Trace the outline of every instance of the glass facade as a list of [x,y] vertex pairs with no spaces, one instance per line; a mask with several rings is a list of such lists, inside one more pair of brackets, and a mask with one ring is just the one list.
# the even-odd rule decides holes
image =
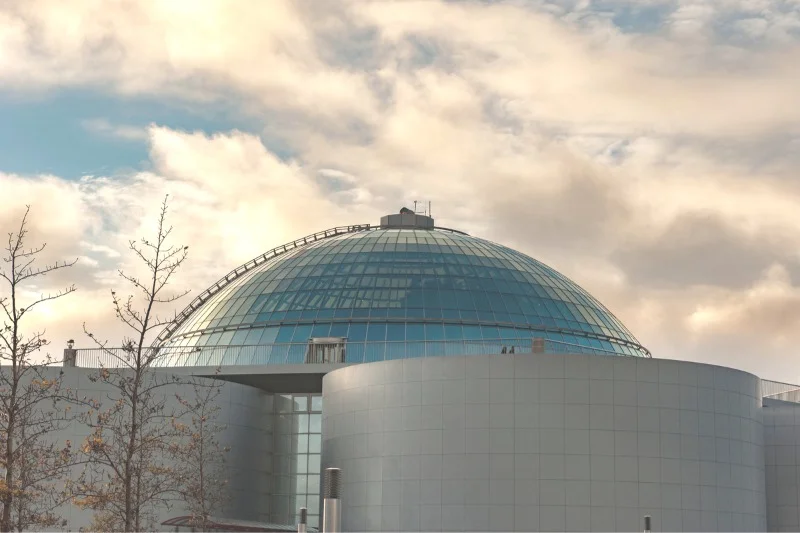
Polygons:
[[[576,284],[549,267],[521,253],[494,243],[447,230],[394,229],[371,229],[324,239],[290,250],[246,272],[213,295],[178,328],[167,343],[181,354],[169,358],[167,365],[252,364],[240,357],[239,346],[269,346],[258,362],[264,364],[303,363],[304,345],[311,337],[342,337],[354,346],[361,345],[361,353],[354,354],[348,344],[348,360],[367,361],[465,352],[448,349],[448,343],[483,342],[514,345],[514,341],[542,337],[554,343],[621,355],[650,356],[630,332],[604,306]],[[190,352],[198,347],[228,347],[211,362],[204,352]]]
[[275,395],[275,421],[273,457],[273,487],[270,507],[271,523],[295,524],[299,508],[304,507],[308,508],[308,526],[319,527],[321,456],[322,395],[294,394]]

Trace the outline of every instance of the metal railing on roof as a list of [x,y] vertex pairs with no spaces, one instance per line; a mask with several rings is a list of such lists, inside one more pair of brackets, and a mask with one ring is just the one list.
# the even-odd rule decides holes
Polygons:
[[762,397],[765,398],[780,400],[795,403],[800,403],[800,385],[791,384],[768,380],[761,380]]
[[209,299],[230,283],[253,268],[289,251],[314,242],[344,234],[368,230],[372,227],[369,223],[360,225],[340,226],[315,233],[274,248],[241,265],[227,274],[199,295],[168,324],[159,334],[153,343],[157,346],[163,344],[193,313]]
[[[502,354],[507,353],[556,353],[585,354],[632,357],[607,349],[539,338],[527,339],[392,341],[347,341],[341,343],[341,356],[336,358],[344,363],[364,363],[398,359],[445,356]],[[310,350],[311,342],[296,343],[278,343],[259,345],[233,345],[198,347],[180,347],[164,346],[149,348],[158,351],[155,367],[211,366],[236,366],[286,364],[312,364],[318,361]],[[131,360],[132,353],[122,348],[76,349],[76,366],[90,368],[123,366],[125,360]]]
[[[297,531],[297,526],[293,525],[267,523],[223,518],[217,518],[211,517],[205,523],[206,531],[267,533],[281,533],[285,532],[289,533]],[[189,531],[193,532],[197,530],[197,523],[191,515],[174,517],[166,520],[161,523],[162,526],[170,526],[176,531]],[[306,529],[309,533],[318,531],[317,528],[311,527]]]

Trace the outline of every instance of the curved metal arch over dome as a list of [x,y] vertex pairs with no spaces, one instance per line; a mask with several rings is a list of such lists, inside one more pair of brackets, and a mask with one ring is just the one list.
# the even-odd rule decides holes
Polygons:
[[553,269],[518,251],[453,230],[433,227],[432,220],[384,219],[381,226],[357,225],[330,229],[278,247],[235,269],[194,300],[159,336],[159,344],[170,354],[162,364],[187,366],[253,364],[283,364],[310,362],[311,346],[321,342],[329,348],[320,361],[364,362],[413,357],[536,350],[536,338],[546,343],[547,351],[576,352],[649,357],[649,353],[613,314],[582,288]]

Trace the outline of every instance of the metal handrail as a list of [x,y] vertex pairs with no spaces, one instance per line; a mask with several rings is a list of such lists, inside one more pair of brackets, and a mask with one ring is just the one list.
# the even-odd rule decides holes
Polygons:
[[[394,359],[459,355],[480,355],[510,353],[576,353],[615,356],[625,356],[611,350],[540,338],[526,339],[452,340],[386,341],[343,341],[345,363],[363,363]],[[158,351],[155,367],[264,365],[269,364],[303,364],[307,361],[308,342],[290,343],[253,345],[230,345],[199,347],[182,347],[160,346],[146,349]],[[131,352],[122,348],[77,349],[76,366],[90,368],[122,366],[121,360],[131,360]]]
[[[572,335],[573,336],[604,341],[632,348],[645,354],[645,357],[652,358],[651,352],[643,346],[628,340],[600,333],[553,326],[546,326],[542,324],[536,324],[533,331]],[[193,336],[200,333],[215,333],[246,330],[260,328],[267,326],[279,326],[285,323],[296,324],[317,324],[317,319],[285,319],[256,322],[234,325],[207,327],[182,333],[178,339],[188,336]],[[477,320],[426,318],[414,318],[413,322],[417,323],[479,325],[484,325],[513,328],[521,324],[510,322],[483,320]],[[364,318],[344,317],[338,318],[324,318],[325,323],[367,323],[371,320]],[[407,323],[410,319],[398,317],[381,317],[379,321],[389,323]]]
[[243,264],[231,271],[195,298],[159,333],[154,342],[154,346],[160,346],[206,301],[230,283],[254,267],[262,264],[286,252],[319,240],[325,239],[348,233],[353,233],[368,230],[373,226],[369,224],[336,227],[315,233],[274,248]]
[[800,403],[800,385],[791,384],[787,383],[761,379],[762,389],[762,398],[767,399],[773,399],[786,401],[794,403]]

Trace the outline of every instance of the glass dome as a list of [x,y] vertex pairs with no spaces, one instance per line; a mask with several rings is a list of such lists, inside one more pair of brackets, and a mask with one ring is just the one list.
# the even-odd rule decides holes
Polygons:
[[365,362],[400,358],[535,350],[532,339],[541,339],[539,351],[581,352],[648,357],[649,353],[614,315],[579,286],[551,268],[515,250],[452,230],[358,226],[335,236],[306,241],[275,251],[260,264],[244,265],[196,300],[166,334],[162,333],[165,365],[287,364],[308,362],[309,342],[342,343],[345,362]]

